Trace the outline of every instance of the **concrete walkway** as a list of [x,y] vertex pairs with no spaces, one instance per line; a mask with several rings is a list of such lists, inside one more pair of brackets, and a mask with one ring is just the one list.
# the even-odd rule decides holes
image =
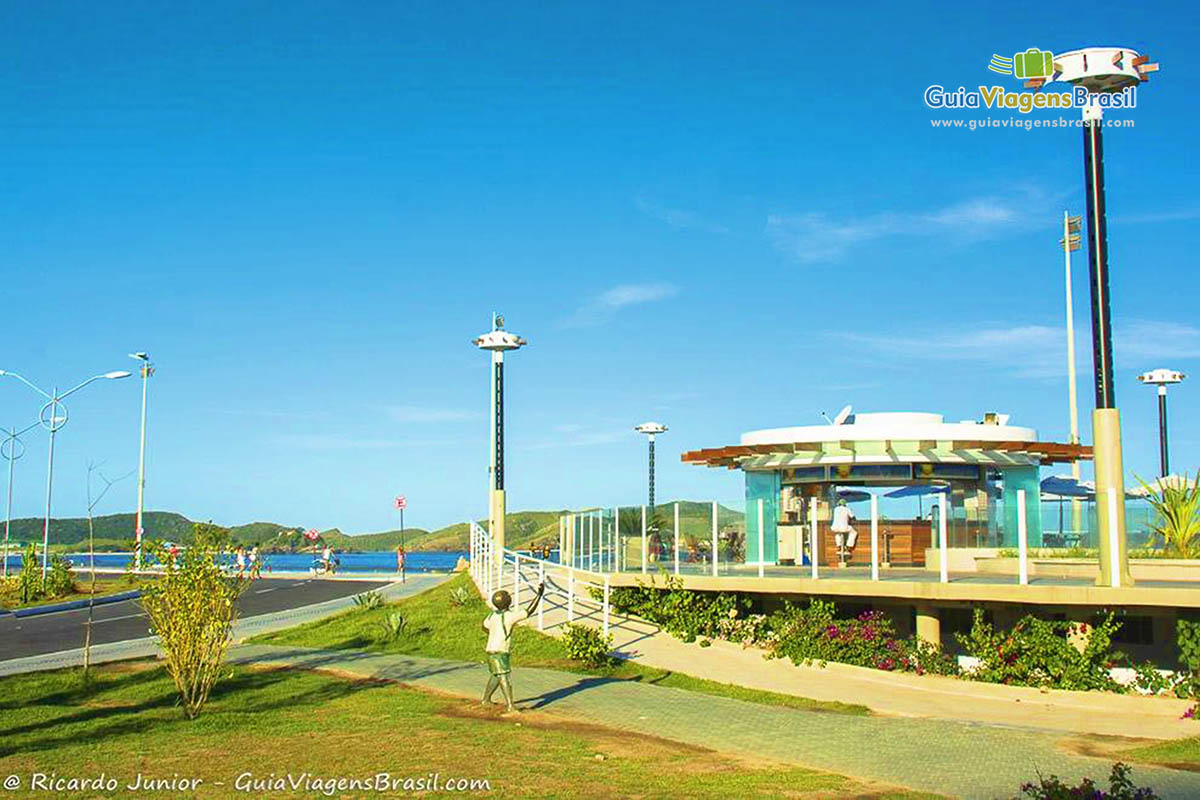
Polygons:
[[[826,701],[838,701],[865,705],[880,714],[941,719],[1089,735],[1168,739],[1200,735],[1200,724],[1180,717],[1192,702],[1173,698],[1052,690],[998,685],[946,677],[897,673],[833,663],[822,666],[797,666],[786,660],[766,660],[762,650],[716,640],[708,648],[686,643],[642,619],[613,615],[610,622],[616,654],[639,663],[725,683]],[[543,623],[547,634],[558,635],[567,619],[565,599],[548,593]],[[597,607],[576,602],[576,621],[599,627],[602,619]]]
[[[333,615],[353,606],[353,594],[322,602],[281,611],[242,618],[235,623],[233,635],[236,643],[251,637],[291,627]],[[79,666],[83,664],[83,649],[77,648],[58,652],[0,661],[0,676],[22,673]],[[154,637],[146,637],[96,645],[91,648],[91,659],[93,664],[157,656],[159,651]],[[405,583],[396,582],[378,590],[387,600],[394,600],[420,593],[437,585],[450,577],[449,573],[427,573],[409,576]]]
[[[1053,773],[1074,782],[1088,775],[1105,787],[1112,761],[1069,754],[1058,747],[1058,734],[928,719],[842,715],[762,705],[635,682],[542,669],[518,668],[513,675],[519,705],[569,718],[775,762],[792,763],[844,775],[963,798],[1005,798],[1017,795],[1022,782]],[[479,695],[488,677],[483,665],[412,656],[253,645],[243,645],[233,650],[230,660],[245,664],[268,664],[335,671],[340,674],[397,681],[411,686],[470,697]],[[1141,785],[1150,785],[1164,798],[1200,797],[1200,774],[1138,765],[1133,778]]]

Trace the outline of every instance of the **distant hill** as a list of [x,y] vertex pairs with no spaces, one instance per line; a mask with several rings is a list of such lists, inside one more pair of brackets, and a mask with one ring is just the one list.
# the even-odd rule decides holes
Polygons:
[[[462,522],[431,531],[420,528],[406,528],[402,537],[399,529],[350,536],[336,528],[321,532],[322,540],[341,550],[370,551],[393,550],[403,541],[408,550],[466,550],[469,543],[469,524]],[[506,515],[506,536],[510,547],[525,549],[532,545],[558,544],[559,520],[564,511],[518,511]],[[290,550],[305,547],[304,528],[269,522],[254,522],[230,528],[235,544],[256,545],[265,550]],[[129,550],[134,538],[135,514],[112,514],[94,518],[96,549],[100,551]],[[178,513],[154,511],[144,514],[146,536],[161,541],[191,543],[193,521]],[[87,518],[64,518],[51,521],[51,545],[57,549],[74,549],[86,544],[88,536]],[[711,530],[711,504],[680,500],[680,529],[684,536],[707,537]],[[38,517],[12,520],[11,539],[18,542],[41,542],[44,521]],[[621,528],[628,536],[640,532],[640,506],[621,509]],[[720,506],[717,520],[722,527],[743,522],[744,514],[740,511]],[[656,514],[660,527],[669,530],[673,524],[673,502],[657,505]]]

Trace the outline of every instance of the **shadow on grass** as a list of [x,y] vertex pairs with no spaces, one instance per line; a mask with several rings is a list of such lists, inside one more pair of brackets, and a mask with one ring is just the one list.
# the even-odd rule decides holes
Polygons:
[[[179,707],[178,693],[171,683],[167,691],[155,692],[135,703],[86,707],[37,722],[0,729],[0,756],[50,750],[87,740],[96,741],[141,733],[153,728],[173,725],[186,726],[188,722],[179,708],[175,719],[166,719],[150,712]],[[199,719],[206,720],[219,719],[232,725],[255,724],[247,716],[292,710],[301,710],[341,699],[377,685],[369,681],[324,680],[302,692],[273,691],[278,683],[297,679],[298,673],[285,669],[243,671],[217,682]],[[62,691],[36,698],[21,705],[49,708],[73,705],[85,700],[103,701],[110,693],[127,690],[140,683],[164,679],[166,675],[162,669],[152,669],[103,683],[92,692]],[[18,737],[45,730],[47,735],[14,741]]]

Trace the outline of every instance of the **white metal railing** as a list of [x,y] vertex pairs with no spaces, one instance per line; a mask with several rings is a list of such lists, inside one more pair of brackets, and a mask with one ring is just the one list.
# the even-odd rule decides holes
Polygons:
[[[601,614],[603,634],[607,636],[610,630],[611,604],[611,588],[609,575],[592,570],[539,558],[505,548],[498,555],[490,534],[476,523],[470,522],[470,573],[481,592],[489,599],[492,592],[502,588],[509,589],[513,599],[513,607],[519,606],[523,589],[535,590],[538,584],[544,584],[546,597],[557,596],[565,600],[568,622],[574,622],[578,603],[596,608]],[[537,607],[538,630],[544,630],[544,602]],[[589,589],[596,589],[600,595],[599,599],[592,596]]]

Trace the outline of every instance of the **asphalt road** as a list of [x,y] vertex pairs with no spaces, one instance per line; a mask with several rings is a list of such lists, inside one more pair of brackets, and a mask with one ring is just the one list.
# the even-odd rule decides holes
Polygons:
[[[83,646],[87,613],[85,608],[19,618],[9,615],[0,615],[0,660],[52,653]],[[387,581],[298,579],[263,579],[256,582],[239,601],[240,616],[249,617],[299,607],[359,593],[387,585]],[[134,599],[94,607],[92,643],[99,644],[141,638],[149,635],[146,617]]]

